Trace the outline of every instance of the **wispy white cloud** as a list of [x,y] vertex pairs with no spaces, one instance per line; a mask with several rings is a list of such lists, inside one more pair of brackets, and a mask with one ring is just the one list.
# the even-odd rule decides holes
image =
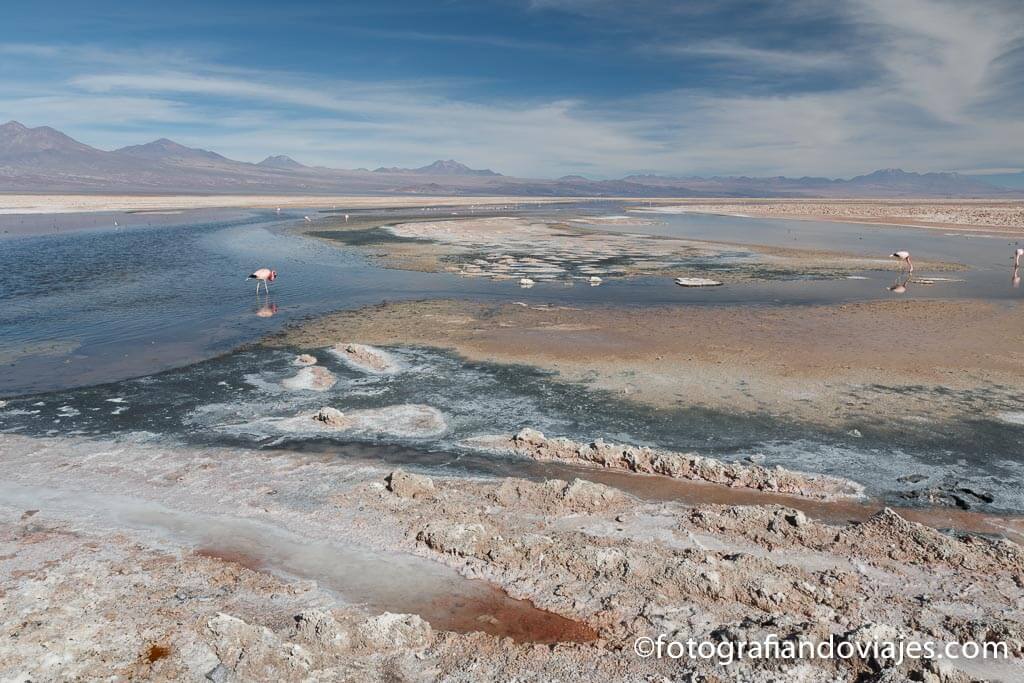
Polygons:
[[[1024,105],[1020,76],[1005,66],[1020,54],[1024,31],[1021,7],[1010,2],[956,3],[943,0],[850,0],[835,19],[856,31],[857,40],[822,46],[778,47],[745,35],[653,43],[668,70],[695,58],[721,64],[722,81],[620,97],[537,98],[503,87],[501,96],[467,94],[467,82],[452,78],[372,81],[358,78],[332,79],[305,73],[227,67],[211,54],[106,49],[101,47],[27,44],[0,45],[0,117],[56,126],[92,144],[109,148],[166,135],[238,158],[256,160],[269,153],[289,153],[306,163],[339,166],[420,165],[442,156],[519,175],[558,175],[575,172],[610,176],[638,170],[672,173],[713,173],[850,175],[889,165],[921,170],[1013,168],[1024,155],[1024,126],[1014,104]],[[576,11],[592,16],[620,10],[602,0],[534,0],[535,11]],[[789,91],[771,88],[774,76],[807,75],[826,81],[823,87]],[[734,89],[726,82],[738,72],[760,81],[757,88]],[[830,75],[851,70],[872,75],[870,79],[828,82]],[[798,3],[802,12],[836,11],[834,4]],[[460,36],[432,35],[423,39],[452,40]],[[645,49],[633,43],[623,50]]]
[[647,48],[653,51],[679,57],[705,57],[742,65],[760,72],[764,71],[802,74],[815,73],[851,67],[850,59],[841,52],[811,51],[799,51],[788,49],[770,49],[746,45],[734,39],[721,39],[708,41],[656,43]]

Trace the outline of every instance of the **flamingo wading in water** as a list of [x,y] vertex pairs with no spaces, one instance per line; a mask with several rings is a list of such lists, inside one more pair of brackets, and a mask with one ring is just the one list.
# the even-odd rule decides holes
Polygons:
[[1024,257],[1024,248],[1016,248],[1014,258],[1014,267],[1017,268],[1020,266],[1022,257]]
[[911,255],[909,251],[896,251],[890,255],[891,258],[898,259],[901,263],[901,270],[902,268],[902,264],[906,263],[909,268],[908,272],[913,273],[914,267],[911,259]]
[[257,279],[256,291],[258,294],[261,283],[263,285],[269,295],[269,287],[268,283],[275,280],[277,275],[276,271],[266,268],[260,268],[249,275],[247,279]]

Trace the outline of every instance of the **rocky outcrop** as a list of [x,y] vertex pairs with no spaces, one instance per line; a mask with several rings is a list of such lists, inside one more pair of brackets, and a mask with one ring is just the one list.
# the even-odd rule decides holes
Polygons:
[[300,354],[293,359],[293,364],[297,365],[304,366],[316,365],[318,361],[317,358],[309,354]]
[[770,468],[749,464],[727,463],[711,458],[644,447],[607,443],[600,438],[588,444],[574,441],[563,437],[549,438],[537,430],[524,428],[511,437],[497,436],[476,437],[462,442],[468,447],[519,455],[537,460],[551,460],[625,470],[645,474],[654,474],[690,480],[826,500],[863,496],[863,488],[854,482],[830,476],[795,472],[778,467]]
[[263,680],[298,679],[310,671],[313,663],[311,653],[301,646],[284,641],[268,628],[250,624],[241,619],[221,612],[207,622],[207,627],[211,637],[211,643],[220,663],[207,674],[207,678],[229,680],[228,672],[243,680]]
[[920,504],[952,506],[967,510],[980,506],[991,504],[995,501],[995,496],[986,491],[956,483],[952,484],[944,484],[902,492],[900,497]]
[[434,643],[434,634],[430,624],[417,615],[385,612],[359,621],[340,620],[326,610],[310,609],[296,615],[293,636],[310,646],[312,650],[332,654],[345,654],[352,651],[365,651],[377,653],[422,649]]
[[1015,578],[1019,585],[1024,586],[1024,552],[1019,545],[1007,540],[993,540],[975,536],[956,538],[942,533],[937,530],[905,519],[890,508],[884,508],[863,523],[852,525],[841,530],[830,550],[842,554],[869,554],[885,564],[913,565],[935,567],[959,568],[980,571],[999,571]]

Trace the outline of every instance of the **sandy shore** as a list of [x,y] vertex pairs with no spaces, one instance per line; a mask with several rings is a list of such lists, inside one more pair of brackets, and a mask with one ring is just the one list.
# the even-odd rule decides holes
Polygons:
[[1013,341],[1024,336],[1024,318],[1007,311],[1007,305],[972,301],[913,301],[907,300],[824,306],[762,306],[578,307],[438,301],[396,303],[328,316],[272,339],[271,344],[313,348],[347,335],[374,344],[412,344],[449,348],[472,360],[529,364],[553,371],[565,379],[612,392],[656,408],[685,406],[774,415],[840,429],[880,423],[911,429],[917,420],[990,417],[1020,409],[1017,390],[1024,378],[1024,354]]
[[[352,461],[217,449],[191,450],[153,444],[7,437],[0,438],[0,459],[8,475],[0,489],[0,602],[5,638],[0,645],[0,676],[18,681],[108,677],[183,680],[646,680],[690,674],[715,680],[857,680],[866,671],[884,672],[894,680],[1013,680],[1022,675],[1024,555],[1014,542],[946,536],[887,511],[854,525],[828,525],[787,506],[742,507],[643,501],[614,488],[585,481],[475,480],[431,478]],[[906,638],[941,642],[1005,641],[1009,660],[895,663],[871,656],[845,661],[743,661],[724,668],[713,661],[643,659],[633,654],[634,639],[662,634],[677,640],[754,641],[771,634],[814,641],[830,638],[869,642]],[[438,597],[452,606],[442,608],[406,595],[435,585],[401,577],[405,563],[428,560],[471,579],[484,579],[546,611],[521,612],[509,621],[524,625],[514,640],[478,632],[468,623],[447,632],[413,614],[391,614],[381,606],[397,600],[431,614],[456,615],[465,609],[461,583],[448,581]],[[386,567],[351,566],[351,552],[392,554]],[[504,613],[494,605],[470,622],[500,630]],[[552,638],[569,641],[553,647],[530,642]]]
[[693,199],[666,203],[654,208],[639,208],[632,210],[636,215],[687,212],[759,217],[877,224],[881,225],[927,227],[970,231],[1020,233],[1024,228],[1024,201],[959,200],[892,200],[742,199],[718,200]]
[[[396,223],[369,230],[361,225],[349,226],[335,222],[319,229],[314,235],[360,248],[385,267],[430,272],[449,272],[464,277],[519,281],[526,278],[535,282],[554,281],[599,284],[605,279],[657,275],[676,277],[710,276],[718,282],[798,276],[841,277],[861,271],[898,269],[899,264],[886,258],[868,258],[835,252],[737,244],[589,230],[564,222],[511,217],[478,217]],[[957,264],[928,262],[919,267],[940,271],[958,269]]]

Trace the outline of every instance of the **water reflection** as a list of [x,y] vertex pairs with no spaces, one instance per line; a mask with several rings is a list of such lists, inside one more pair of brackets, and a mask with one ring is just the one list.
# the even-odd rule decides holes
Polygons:
[[270,300],[268,295],[262,302],[257,294],[257,302],[254,311],[255,316],[261,318],[269,318],[275,315],[278,311],[278,306]]
[[897,277],[893,284],[886,288],[887,290],[894,293],[901,294],[908,292],[908,286],[912,278],[912,274],[908,272],[906,275],[902,275]]

